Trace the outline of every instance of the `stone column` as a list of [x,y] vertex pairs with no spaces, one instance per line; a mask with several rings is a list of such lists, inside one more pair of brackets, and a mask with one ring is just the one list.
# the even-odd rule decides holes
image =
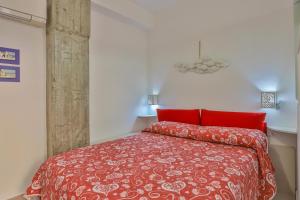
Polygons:
[[89,48],[90,26],[90,0],[47,0],[48,17],[47,28],[47,135],[48,157],[77,147],[89,145]]

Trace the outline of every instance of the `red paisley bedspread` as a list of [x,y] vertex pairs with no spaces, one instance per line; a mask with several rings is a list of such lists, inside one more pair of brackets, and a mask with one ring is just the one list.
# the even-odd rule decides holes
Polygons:
[[267,152],[268,141],[265,133],[255,130],[236,128],[202,127],[171,122],[159,122],[153,124],[146,132],[113,141],[74,150],[49,158],[40,168],[34,177],[31,185],[27,190],[27,197],[39,196],[44,200],[92,200],[129,199],[145,200],[149,199],[186,200],[232,200],[266,200],[275,197],[276,187],[273,168]]

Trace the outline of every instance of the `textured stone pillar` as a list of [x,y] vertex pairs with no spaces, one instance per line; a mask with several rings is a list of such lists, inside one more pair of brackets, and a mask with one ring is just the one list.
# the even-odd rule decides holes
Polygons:
[[47,134],[48,156],[50,156],[78,147],[89,145],[89,47],[90,25],[90,0],[48,0],[47,4],[48,12],[47,35]]

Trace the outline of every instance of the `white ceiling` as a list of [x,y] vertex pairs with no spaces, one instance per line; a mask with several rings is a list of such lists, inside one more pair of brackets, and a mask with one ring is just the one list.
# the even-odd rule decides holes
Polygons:
[[150,11],[155,12],[156,12],[160,10],[170,6],[176,2],[178,0],[131,0],[133,1],[140,6]]

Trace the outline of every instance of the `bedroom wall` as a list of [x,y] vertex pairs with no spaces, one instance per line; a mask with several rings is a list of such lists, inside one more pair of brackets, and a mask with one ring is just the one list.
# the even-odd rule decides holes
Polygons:
[[147,34],[144,28],[137,25],[130,20],[108,10],[94,5],[92,7],[90,49],[90,129],[91,143],[96,143],[123,135],[138,129],[143,126],[142,122],[137,119],[137,115],[144,111],[147,93]]
[[[249,1],[230,0],[226,1],[212,0],[191,0],[187,1],[177,1],[173,6],[156,13],[155,26],[150,35],[150,43],[149,92],[160,93],[160,103],[162,107],[201,108],[240,111],[267,111],[269,125],[290,128],[296,128],[295,68],[294,58],[293,1],[271,0],[263,1],[259,0]],[[225,59],[229,61],[230,67],[213,74],[201,75],[190,73],[182,74],[176,71],[173,66],[178,62],[194,62],[198,55],[198,40],[202,40],[202,55]],[[261,90],[277,90],[281,104],[279,110],[260,110],[260,94]]]
[[[92,30],[90,43],[90,129],[91,143],[96,143],[122,135],[141,128],[144,124],[137,119],[137,115],[146,111],[145,105],[147,92],[146,64],[147,60],[147,35],[145,27],[115,13],[111,13],[106,9],[92,8]],[[37,28],[0,18],[1,27],[0,32],[1,41],[0,46],[19,48],[21,52],[21,83],[0,83],[1,112],[0,117],[0,157],[1,161],[0,170],[0,199],[7,199],[23,193],[30,182],[32,177],[39,166],[46,158],[46,59],[45,30]],[[46,15],[46,1],[31,0],[23,7],[23,2],[0,0],[0,5],[11,5],[16,8],[30,8],[26,5],[35,5],[33,9]]]
[[[8,83],[0,82],[0,99],[1,104],[0,119],[0,190],[0,199],[4,200],[23,193],[26,188],[29,184],[34,173],[46,157],[46,81],[45,74],[46,65],[45,30],[41,28],[37,28],[19,23],[0,18],[0,22],[1,26],[0,31],[0,46],[15,48],[20,49],[21,61],[20,69],[21,71],[21,83]],[[40,4],[40,10],[46,11],[46,1],[37,0],[35,3]]]
[[[294,6],[294,13],[295,33],[295,41],[296,61],[296,67],[297,65],[296,72],[296,78],[297,98],[299,102],[300,96],[300,85],[299,87],[300,79],[300,73],[299,75],[300,69],[300,1],[296,1],[295,5]],[[297,145],[298,143],[297,150],[297,171],[298,169],[297,178],[297,185],[299,185],[300,181],[300,146],[299,148],[300,142],[300,138],[298,135],[297,139]],[[300,108],[298,105],[298,127],[299,127],[300,127]],[[298,188],[297,195],[297,199],[299,200],[300,198],[299,194],[299,190]],[[299,128],[298,128],[298,133],[299,135]]]

